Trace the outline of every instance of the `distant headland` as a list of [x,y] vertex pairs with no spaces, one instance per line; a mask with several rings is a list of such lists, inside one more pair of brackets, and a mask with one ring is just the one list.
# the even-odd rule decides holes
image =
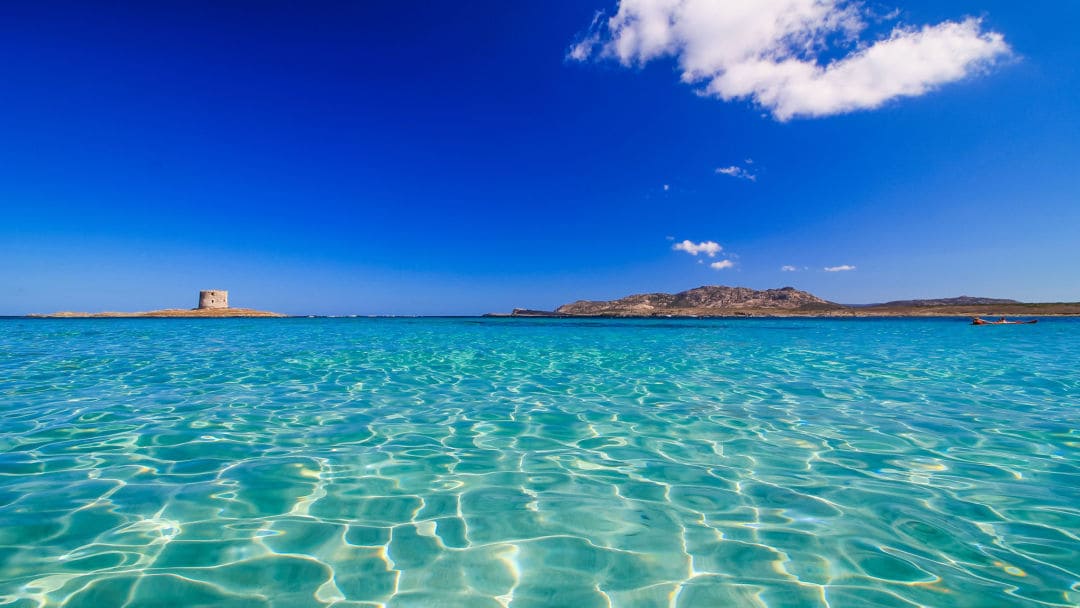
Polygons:
[[1035,316],[1080,315],[1080,303],[1025,303],[1016,300],[962,296],[953,298],[918,300],[904,300],[865,305],[845,305],[825,300],[810,293],[790,287],[775,289],[757,290],[743,287],[703,286],[674,294],[662,293],[637,294],[609,301],[578,301],[560,306],[553,311],[517,309],[510,313],[492,313],[485,316],[504,317],[797,317],[976,316],[1013,315]]
[[282,314],[246,308],[231,308],[228,303],[228,292],[224,290],[203,290],[199,292],[198,307],[190,309],[166,309],[138,312],[58,312],[47,314],[32,314],[27,316],[42,318],[222,318],[245,317],[286,317]]

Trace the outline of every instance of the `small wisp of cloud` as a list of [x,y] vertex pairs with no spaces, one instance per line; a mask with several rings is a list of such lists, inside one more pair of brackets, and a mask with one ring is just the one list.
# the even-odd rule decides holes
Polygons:
[[722,167],[715,169],[715,173],[728,176],[751,181],[756,183],[757,175],[742,167],[733,165],[726,167]]
[[830,272],[839,272],[852,271],[856,270],[856,266],[852,265],[845,265],[836,266],[824,267],[823,271]]
[[733,261],[729,259],[718,261],[710,264],[710,268],[717,270],[721,270],[731,268],[735,265]]
[[799,269],[795,266],[791,265],[785,265],[781,266],[780,270],[784,272],[797,272],[798,270]]
[[692,255],[696,256],[703,253],[709,257],[714,257],[722,250],[722,246],[715,242],[711,241],[707,241],[696,243],[688,240],[673,244],[673,250],[683,251]]

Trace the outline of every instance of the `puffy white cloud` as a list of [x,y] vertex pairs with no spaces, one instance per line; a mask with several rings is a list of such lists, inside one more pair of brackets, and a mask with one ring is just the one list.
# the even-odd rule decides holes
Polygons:
[[781,266],[780,270],[784,272],[794,272],[798,271],[798,267],[791,265],[785,265]]
[[856,0],[620,0],[615,15],[608,19],[598,14],[587,32],[568,52],[569,59],[612,58],[627,66],[640,66],[660,57],[675,57],[683,82],[697,86],[699,92],[725,100],[750,99],[766,109],[781,122],[799,116],[816,117],[878,107],[892,99],[922,95],[940,85],[962,79],[1011,54],[1002,34],[984,29],[976,17],[919,27],[896,26],[887,37],[861,43],[857,36],[866,29],[868,10]]
[[696,256],[700,253],[704,253],[709,257],[715,257],[722,249],[721,245],[712,241],[708,241],[697,243],[685,239],[684,241],[677,243],[673,246],[674,250],[684,251],[692,255]]
[[711,269],[720,270],[734,267],[734,261],[727,259],[719,261],[710,264]]
[[751,181],[756,181],[757,177],[756,175],[741,167],[732,165],[734,166],[716,168],[715,173],[748,180]]
[[838,266],[824,267],[824,271],[829,272],[835,272],[852,271],[856,270],[856,266],[852,265],[840,265]]

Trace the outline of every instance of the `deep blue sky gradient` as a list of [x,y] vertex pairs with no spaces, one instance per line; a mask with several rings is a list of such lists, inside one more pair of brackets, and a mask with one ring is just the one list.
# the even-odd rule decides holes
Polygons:
[[[490,3],[74,3],[44,2],[4,3],[0,16],[0,313],[193,306],[198,288],[230,289],[234,304],[301,314],[469,314],[520,307],[549,308],[568,301],[725,283],[760,288],[793,285],[835,301],[851,303],[971,294],[1039,301],[1080,300],[1080,45],[1074,41],[1080,3],[985,1],[896,3],[905,22],[921,24],[976,15],[1006,38],[1016,56],[988,73],[871,111],[778,123],[748,102],[725,102],[695,95],[668,61],[630,70],[610,63],[567,63],[564,54],[598,9],[613,9],[613,2]],[[717,271],[672,248],[668,238],[717,241],[737,256],[735,268]],[[759,175],[756,183],[715,174],[713,170],[751,158]],[[853,272],[825,273],[823,266],[857,265]],[[809,270],[780,272],[787,263]]]

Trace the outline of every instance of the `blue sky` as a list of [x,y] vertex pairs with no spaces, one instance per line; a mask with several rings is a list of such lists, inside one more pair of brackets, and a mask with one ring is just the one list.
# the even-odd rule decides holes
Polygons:
[[[843,303],[968,294],[1041,301],[1080,300],[1080,46],[1074,42],[1080,2],[1029,4],[1000,1],[835,3],[830,13],[810,15],[817,28],[741,35],[804,0],[761,2],[733,17],[723,3],[603,0],[599,2],[459,3],[7,3],[0,15],[0,257],[0,313],[194,306],[198,288],[230,289],[233,304],[300,314],[467,314],[720,284],[765,288],[791,285]],[[654,17],[669,29],[647,29]]]

